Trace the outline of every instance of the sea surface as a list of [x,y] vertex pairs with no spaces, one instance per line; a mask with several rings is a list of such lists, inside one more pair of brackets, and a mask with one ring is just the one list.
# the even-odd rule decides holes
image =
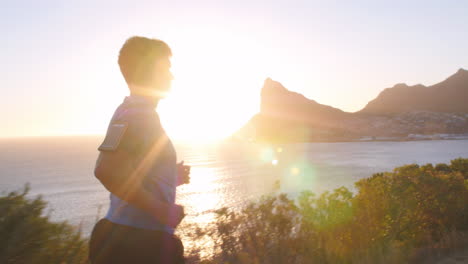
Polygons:
[[[453,159],[460,157],[468,158],[468,140],[441,140],[439,141],[382,142],[319,143],[273,145],[266,145],[244,142],[227,141],[209,144],[175,144],[179,161],[184,160],[186,164],[192,166],[190,184],[179,187],[177,193],[177,203],[185,206],[187,215],[184,221],[188,223],[197,223],[202,225],[213,220],[213,210],[226,206],[239,208],[247,202],[256,200],[263,195],[284,192],[293,197],[305,189],[318,193],[344,186],[354,191],[354,183],[360,179],[370,177],[374,173],[392,170],[395,167],[407,164],[446,163]],[[93,176],[93,170],[98,152],[97,147],[103,138],[96,136],[83,136],[79,137],[54,137],[32,138],[0,139],[0,192],[4,193],[22,189],[27,182],[31,186],[30,196],[42,195],[49,204],[47,211],[52,219],[59,221],[66,220],[75,225],[81,225],[84,234],[89,234],[95,222],[106,213],[109,201],[109,194]]]

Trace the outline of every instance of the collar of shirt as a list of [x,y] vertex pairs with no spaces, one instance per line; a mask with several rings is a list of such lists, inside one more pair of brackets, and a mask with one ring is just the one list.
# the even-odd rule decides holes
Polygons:
[[140,95],[131,95],[125,97],[124,102],[126,104],[135,105],[139,105],[148,106],[150,107],[155,108],[157,104],[157,101],[149,97],[144,96]]

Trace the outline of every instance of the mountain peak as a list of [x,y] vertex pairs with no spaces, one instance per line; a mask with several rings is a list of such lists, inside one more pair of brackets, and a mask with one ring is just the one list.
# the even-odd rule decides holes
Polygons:
[[441,83],[452,82],[463,82],[463,83],[467,81],[468,79],[468,70],[466,70],[462,68],[460,68],[457,72],[450,76],[443,82]]
[[461,68],[452,76],[468,76],[468,70],[466,70],[462,68]]
[[399,83],[393,86],[395,87],[392,88],[408,88],[409,86],[405,83]]
[[282,84],[276,81],[275,81],[268,77],[264,82],[264,86],[263,87],[261,90],[261,95],[262,97],[269,96],[276,96],[280,94],[283,94],[288,91]]
[[420,84],[412,86],[400,83],[391,88],[388,88],[381,92],[378,97],[368,103],[364,109],[360,111],[361,113],[378,114],[390,114],[417,111],[446,112],[455,113],[468,113],[468,106],[465,99],[468,94],[468,71],[460,67],[458,71],[440,83],[427,87]]
[[268,84],[266,83],[269,83],[273,81],[270,77],[267,77],[264,82],[264,86]]
[[279,90],[277,89],[285,90],[286,88],[280,83],[271,79],[269,76],[264,82],[264,84],[263,89],[274,90]]

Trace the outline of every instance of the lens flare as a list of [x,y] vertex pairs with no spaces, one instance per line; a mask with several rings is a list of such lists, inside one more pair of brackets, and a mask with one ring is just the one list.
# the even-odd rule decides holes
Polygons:
[[281,190],[285,192],[299,193],[305,190],[310,190],[314,191],[317,186],[316,182],[317,178],[316,171],[313,164],[309,161],[305,160],[300,160],[302,161],[288,163],[287,161],[281,162],[281,167],[283,172],[280,177],[281,183]]
[[300,169],[296,167],[292,167],[294,168],[291,168],[291,173],[294,175],[298,175],[300,173]]
[[272,148],[265,148],[261,150],[260,154],[260,158],[263,162],[268,163],[270,163],[277,158],[275,158],[275,153]]

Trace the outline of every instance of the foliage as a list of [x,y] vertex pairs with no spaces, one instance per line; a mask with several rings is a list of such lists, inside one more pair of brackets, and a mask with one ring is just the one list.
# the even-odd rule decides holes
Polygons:
[[448,164],[427,165],[421,166],[413,164],[397,168],[393,172],[379,173],[356,183],[357,193],[354,195],[344,187],[316,196],[310,192],[303,192],[297,200],[290,199],[284,194],[264,198],[257,202],[250,204],[240,211],[226,208],[217,211],[217,220],[213,227],[197,233],[197,238],[208,236],[213,240],[212,254],[204,263],[402,263],[413,263],[437,255],[453,248],[468,248],[468,185],[466,180],[468,173],[468,159],[459,158]]
[[[391,172],[379,173],[356,183],[356,195],[344,187],[318,195],[305,191],[296,199],[290,199],[284,194],[263,198],[246,206],[241,211],[225,208],[216,211],[216,220],[210,227],[186,226],[184,237],[194,245],[190,249],[189,262],[216,263],[273,263],[428,263],[454,250],[468,248],[468,159],[458,158],[447,164],[407,165],[395,169]],[[65,222],[57,223],[51,222],[44,212],[46,204],[40,197],[33,199],[27,197],[29,189],[27,185],[22,192],[12,192],[0,198],[0,263],[87,263],[87,242],[77,229]],[[202,252],[209,255],[200,257]],[[211,244],[212,250],[206,248]]]
[[22,192],[11,192],[4,196],[0,196],[0,263],[87,263],[87,241],[81,237],[80,231],[65,222],[57,223],[51,222],[48,216],[44,216],[44,210],[46,206],[46,202],[40,197],[33,199],[27,197],[29,189],[27,185]]

